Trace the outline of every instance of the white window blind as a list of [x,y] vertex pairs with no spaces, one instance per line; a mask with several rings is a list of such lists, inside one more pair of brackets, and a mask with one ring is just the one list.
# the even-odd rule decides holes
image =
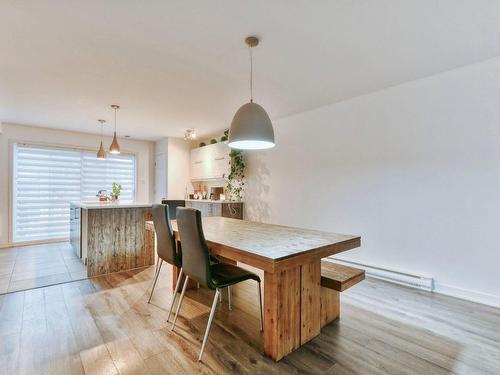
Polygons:
[[69,236],[69,202],[74,201],[86,200],[95,201],[97,190],[106,190],[110,193],[112,183],[116,182],[122,185],[121,201],[132,201],[135,197],[135,156],[126,154],[114,155],[108,155],[107,160],[96,160],[95,152],[80,150],[44,147],[28,145],[15,144],[13,159],[13,242],[65,238]]
[[108,155],[105,160],[97,160],[95,152],[84,152],[82,156],[82,181],[81,200],[96,200],[96,194],[99,190],[106,189],[110,194],[113,181],[122,185],[122,191],[120,197],[120,201],[129,202],[134,200],[135,194],[135,158],[128,155]]

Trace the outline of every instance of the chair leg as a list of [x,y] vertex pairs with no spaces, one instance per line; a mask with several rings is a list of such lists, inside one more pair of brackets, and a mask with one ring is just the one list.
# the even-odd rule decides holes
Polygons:
[[175,328],[176,321],[182,304],[185,293],[187,288],[189,278],[190,277],[186,275],[185,281],[183,287],[181,294],[176,311],[172,325],[171,330],[173,331]]
[[172,299],[168,314],[167,321],[169,321],[171,314],[175,301],[182,278],[183,273],[183,269],[181,268],[177,279],[175,289],[173,293]]
[[199,356],[198,361],[201,361],[203,353],[206,343],[211,326],[217,305],[218,299],[220,295],[220,290],[216,288],[216,291],[213,302],[209,318],[204,336],[203,342],[202,345]]
[[227,287],[228,295],[228,306],[229,310],[232,310],[231,299],[232,295],[231,297],[231,286],[229,286]]
[[155,287],[161,270],[161,268],[163,261],[164,260],[160,259],[159,264],[156,270],[156,271],[152,288],[150,296],[148,300],[148,303],[150,303]]
[[262,303],[261,288],[261,284],[259,281],[257,284],[258,288],[259,302],[259,310],[260,326],[260,330],[262,333],[263,329],[263,316]]

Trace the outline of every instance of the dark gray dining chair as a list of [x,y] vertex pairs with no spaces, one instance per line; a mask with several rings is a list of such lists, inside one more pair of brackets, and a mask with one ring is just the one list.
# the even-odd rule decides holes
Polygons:
[[182,243],[183,259],[183,269],[186,276],[179,301],[173,321],[171,330],[174,331],[176,322],[185,294],[189,279],[193,279],[202,285],[216,291],[198,359],[201,360],[217,305],[219,298],[222,289],[246,280],[254,280],[257,282],[259,297],[259,309],[260,329],[263,330],[262,301],[260,284],[261,282],[259,276],[249,271],[231,264],[220,263],[212,264],[210,261],[209,249],[205,240],[202,226],[201,211],[191,208],[177,208],[177,225]]
[[157,252],[159,263],[156,270],[152,288],[148,303],[150,302],[164,261],[180,269],[168,314],[167,321],[169,320],[175,301],[183,274],[181,251],[178,252],[178,246],[176,246],[176,240],[170,223],[170,219],[168,205],[160,204],[153,204],[152,209],[153,220],[156,234]]
[[[185,200],[162,199],[161,204],[166,205],[167,205],[167,210],[169,215],[169,219],[171,220],[175,220],[176,218],[176,211],[177,207],[185,207]],[[159,271],[158,270],[158,267],[160,262],[158,257],[157,255],[155,272]]]
[[168,209],[170,220],[175,220],[176,218],[176,211],[177,207],[185,207],[185,200],[179,200],[163,199],[160,203],[168,205]]

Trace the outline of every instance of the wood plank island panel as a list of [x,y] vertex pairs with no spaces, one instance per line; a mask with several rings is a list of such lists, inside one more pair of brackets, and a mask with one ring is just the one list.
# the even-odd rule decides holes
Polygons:
[[145,236],[145,222],[151,218],[151,209],[146,207],[131,207],[129,208],[115,208],[89,209],[87,213],[87,273],[88,277],[148,266],[154,264],[154,250],[151,245],[151,239]]

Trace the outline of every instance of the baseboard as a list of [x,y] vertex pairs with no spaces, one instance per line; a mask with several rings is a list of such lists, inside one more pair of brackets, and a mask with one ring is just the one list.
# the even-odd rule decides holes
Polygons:
[[390,282],[414,288],[457,298],[494,307],[500,308],[500,296],[493,295],[485,293],[460,288],[440,283],[430,276],[416,275],[400,271],[387,269],[382,267],[355,262],[343,260],[332,257],[327,259],[338,263],[359,268],[364,269],[367,275],[376,278]]
[[55,243],[64,242],[68,242],[70,238],[62,238],[58,239],[46,240],[26,241],[13,243],[8,243],[0,244],[0,249],[4,248],[8,248],[24,246],[38,245],[45,244]]
[[500,296],[493,295],[484,293],[443,284],[436,282],[434,292],[445,295],[465,300],[482,304],[498,308],[500,308]]

